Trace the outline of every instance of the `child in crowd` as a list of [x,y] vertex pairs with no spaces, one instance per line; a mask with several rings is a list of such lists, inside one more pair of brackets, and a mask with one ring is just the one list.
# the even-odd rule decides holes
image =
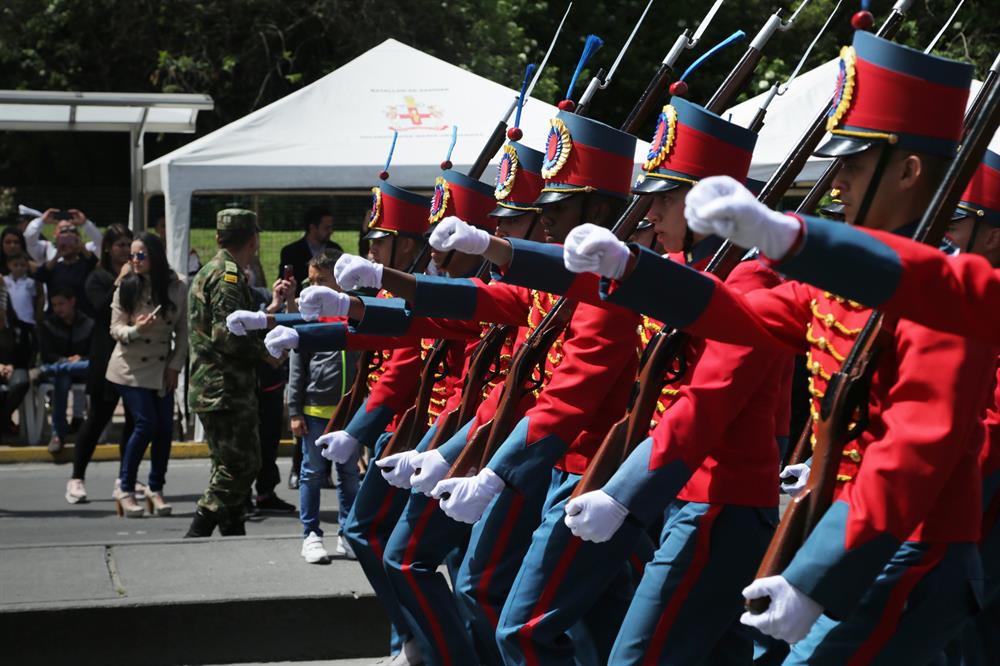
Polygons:
[[[300,513],[304,538],[300,555],[309,563],[327,562],[329,556],[322,543],[323,531],[319,522],[320,492],[326,475],[323,456],[314,441],[320,436],[347,386],[352,383],[356,364],[356,352],[333,352],[301,353],[293,350],[290,355],[290,369],[287,393],[288,410],[293,434],[302,438],[302,460],[299,477]],[[349,514],[359,486],[358,461],[356,457],[336,466],[339,482],[337,488],[340,520]],[[342,252],[328,248],[311,259],[308,265],[309,285],[338,289],[333,274],[333,269]],[[349,545],[342,537],[338,537],[337,553],[353,558]]]
[[89,365],[87,356],[94,327],[93,319],[77,309],[77,301],[74,288],[60,285],[50,290],[49,299],[51,310],[38,326],[38,334],[41,362],[40,377],[53,383],[52,406],[52,436],[48,446],[49,452],[55,454],[62,450],[68,429],[66,413],[69,392],[73,381],[82,381],[86,378]]

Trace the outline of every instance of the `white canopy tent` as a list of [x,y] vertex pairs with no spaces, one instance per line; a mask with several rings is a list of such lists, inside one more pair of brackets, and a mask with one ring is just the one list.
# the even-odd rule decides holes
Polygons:
[[[452,160],[458,170],[472,165],[500,117],[516,96],[517,92],[391,39],[387,40],[312,84],[144,166],[144,192],[164,194],[170,257],[174,266],[186,266],[192,195],[196,192],[303,190],[326,191],[367,189],[377,183],[395,128],[399,135],[390,170],[392,183],[403,187],[429,189],[440,171],[449,144],[453,125],[459,129]],[[524,107],[521,123],[527,145],[543,147],[549,119],[557,113],[556,107],[532,99]],[[644,142],[636,150],[636,160],[641,163],[648,148]],[[491,168],[483,178],[488,181],[496,174]]]

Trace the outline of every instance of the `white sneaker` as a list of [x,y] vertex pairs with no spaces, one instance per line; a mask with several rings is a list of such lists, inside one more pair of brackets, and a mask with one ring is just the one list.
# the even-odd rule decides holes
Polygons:
[[390,663],[390,666],[413,666],[422,662],[422,657],[420,649],[415,640],[411,639],[403,644],[401,651],[396,655]]
[[349,543],[342,535],[338,535],[338,538],[336,550],[336,554],[346,557],[347,559],[356,560],[357,558]]
[[70,504],[87,503],[87,496],[83,481],[79,479],[70,479],[67,483],[65,497],[66,501]]
[[322,537],[311,531],[303,541],[301,552],[302,557],[309,563],[320,563],[325,562],[330,558],[323,545]]

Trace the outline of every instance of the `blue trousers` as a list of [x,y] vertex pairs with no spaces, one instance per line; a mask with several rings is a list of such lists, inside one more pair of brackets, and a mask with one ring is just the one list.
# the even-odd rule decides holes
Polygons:
[[565,505],[578,482],[579,476],[553,470],[553,477],[545,503],[542,521],[533,534],[531,543],[504,605],[497,631],[497,640],[505,663],[540,664],[607,663],[608,655],[640,577],[635,574],[653,554],[653,542],[637,522],[629,520],[605,543],[586,542],[574,536],[565,524]]
[[[438,508],[438,501],[415,491],[410,493],[406,506],[387,543],[384,558],[386,572],[403,612],[415,634],[427,639],[422,648],[423,660],[428,666],[470,664],[480,664],[472,638],[469,624],[458,605],[451,587],[439,572],[440,565],[464,553],[472,527],[449,518]],[[468,424],[438,449],[447,460],[455,459],[465,446]],[[417,448],[424,451],[433,433],[433,428]],[[458,572],[452,572],[453,584]]]
[[[362,480],[350,512],[341,526],[341,534],[350,544],[377,597],[389,616],[393,631],[392,645],[393,651],[413,637],[408,624],[387,577],[382,563],[385,545],[403,510],[409,494],[388,484],[377,467],[372,463]],[[372,460],[377,460],[392,434],[384,432],[377,440]]]
[[52,402],[52,428],[54,433],[63,438],[69,429],[66,420],[66,412],[68,401],[68,395],[74,381],[81,381],[86,379],[89,366],[89,360],[82,360],[73,362],[65,361],[40,366],[42,376],[53,383]]
[[982,570],[975,544],[932,544],[906,541],[885,566],[849,617],[840,622],[822,614],[805,639],[793,645],[785,664],[845,664],[849,662],[869,664],[925,664],[936,658],[979,606],[982,595]]
[[[173,426],[173,391],[159,397],[157,390],[115,384],[116,388],[120,394],[127,410],[132,414],[134,427],[125,449],[124,459],[120,469],[121,490],[131,494],[134,490],[139,466],[148,446],[152,443],[150,471],[148,485],[151,491],[159,492],[163,489],[172,442]],[[65,407],[62,412],[65,423]]]
[[[307,432],[301,441],[302,459],[299,478],[300,506],[300,518],[303,528],[303,537],[308,536],[311,531],[323,537],[323,531],[320,525],[319,514],[322,486],[326,476],[326,460],[322,456],[320,448],[315,445],[315,441],[321,436],[328,420],[306,414],[305,419]],[[337,492],[340,521],[342,525],[350,512],[359,489],[360,477],[358,466],[359,452],[344,464],[336,463],[338,478]]]
[[738,619],[743,609],[742,589],[751,582],[777,523],[777,510],[690,502],[676,500],[668,507],[659,547],[646,568],[611,653],[609,664],[663,663],[749,664],[753,657],[753,637],[749,628],[740,624]]

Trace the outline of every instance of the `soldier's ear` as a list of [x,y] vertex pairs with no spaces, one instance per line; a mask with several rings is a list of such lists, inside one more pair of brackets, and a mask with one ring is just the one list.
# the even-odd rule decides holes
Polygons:
[[908,190],[917,187],[926,170],[924,162],[922,157],[915,154],[910,154],[905,156],[902,162],[899,179],[899,187],[903,190]]
[[983,223],[986,228],[984,235],[984,248],[987,253],[1000,253],[1000,228],[991,224]]

